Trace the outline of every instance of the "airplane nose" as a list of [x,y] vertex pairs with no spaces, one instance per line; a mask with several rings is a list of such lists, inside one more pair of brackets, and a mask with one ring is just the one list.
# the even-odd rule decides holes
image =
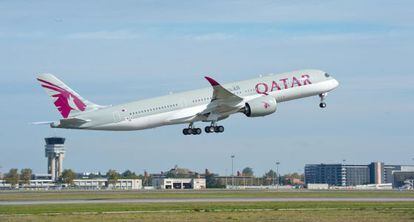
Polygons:
[[339,86],[339,82],[335,79],[333,79],[333,88],[337,88]]

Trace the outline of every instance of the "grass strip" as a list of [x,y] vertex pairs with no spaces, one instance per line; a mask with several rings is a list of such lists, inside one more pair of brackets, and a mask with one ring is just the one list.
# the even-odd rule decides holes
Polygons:
[[164,212],[169,211],[192,212],[207,212],[228,211],[226,212],[249,210],[247,211],[260,210],[280,211],[293,210],[301,211],[312,210],[328,210],[326,209],[359,211],[368,210],[397,210],[401,211],[414,212],[414,202],[310,202],[245,202],[239,203],[231,202],[225,203],[133,203],[123,204],[125,203],[107,204],[86,204],[32,205],[20,205],[16,206],[12,205],[4,206],[0,206],[0,215],[32,215],[49,214],[98,213],[98,214],[114,212]]
[[258,198],[313,198],[317,197],[322,198],[414,198],[414,191],[240,191],[218,190],[213,190],[211,191],[176,191],[172,192],[142,191],[61,191],[13,192],[0,192],[0,201],[27,200],[92,200],[115,199],[150,199],[173,198],[249,198],[253,197]]

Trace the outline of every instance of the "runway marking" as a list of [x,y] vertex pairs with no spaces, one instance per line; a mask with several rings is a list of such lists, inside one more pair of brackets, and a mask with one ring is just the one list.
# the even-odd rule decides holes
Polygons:
[[112,203],[185,203],[210,202],[214,203],[227,202],[414,202],[414,198],[169,198],[164,198],[160,199],[99,199],[87,200],[83,199],[79,200],[50,200],[28,201],[0,201],[0,205],[33,205],[56,204],[89,204]]

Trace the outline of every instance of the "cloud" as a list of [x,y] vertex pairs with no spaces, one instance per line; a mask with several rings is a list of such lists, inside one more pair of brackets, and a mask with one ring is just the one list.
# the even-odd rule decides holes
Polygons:
[[30,38],[34,39],[45,38],[48,34],[42,31],[34,31],[28,32],[17,31],[13,32],[0,32],[0,38],[5,38],[22,39]]
[[70,39],[94,39],[115,40],[136,39],[141,37],[141,35],[133,31],[129,30],[116,30],[112,31],[103,31],[87,32],[83,32],[68,34],[66,37]]
[[217,41],[226,40],[234,38],[234,35],[228,33],[218,32],[216,33],[210,33],[195,35],[185,36],[188,38],[198,41]]
[[379,37],[376,35],[369,34],[355,33],[330,33],[328,34],[320,34],[302,35],[291,36],[290,40],[304,40],[316,42],[332,42],[353,41],[361,41],[372,40]]

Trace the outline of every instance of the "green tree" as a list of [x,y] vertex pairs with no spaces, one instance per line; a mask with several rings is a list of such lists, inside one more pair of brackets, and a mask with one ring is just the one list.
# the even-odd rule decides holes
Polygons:
[[24,185],[25,184],[30,184],[30,182],[32,175],[32,169],[28,168],[24,168],[26,169],[22,169],[21,172],[20,177]]
[[136,173],[129,170],[125,170],[127,171],[124,171],[121,175],[122,178],[127,179],[136,179],[140,178],[136,175]]
[[179,176],[173,172],[169,171],[166,173],[165,172],[165,177],[168,178],[179,178]]
[[106,176],[102,175],[100,172],[96,174],[94,173],[92,173],[88,175],[88,179],[92,179],[103,178]]
[[269,170],[269,171],[265,173],[264,177],[267,178],[275,178],[276,176],[276,172],[272,170]]
[[69,169],[65,169],[62,173],[62,175],[60,177],[60,181],[63,183],[70,184],[68,185],[73,185],[74,183],[74,179],[76,179],[76,174],[73,170]]
[[244,176],[248,176],[252,177],[254,174],[253,169],[250,167],[245,167],[242,171],[242,175]]
[[6,174],[4,178],[5,178],[6,182],[11,184],[13,189],[14,187],[15,189],[15,187],[19,182],[19,178],[18,169],[14,168],[12,168],[12,170],[11,168],[7,174]]
[[215,174],[207,174],[205,175],[206,183],[206,188],[225,188],[225,185],[224,184],[220,184],[218,179],[216,177],[218,176]]
[[119,173],[116,170],[110,169],[107,173],[106,175],[108,179],[108,183],[113,185],[114,187],[120,177]]
[[264,174],[263,179],[264,179],[263,182],[264,185],[271,185],[275,183],[276,179],[275,180],[276,176],[276,172],[272,170],[270,170]]

